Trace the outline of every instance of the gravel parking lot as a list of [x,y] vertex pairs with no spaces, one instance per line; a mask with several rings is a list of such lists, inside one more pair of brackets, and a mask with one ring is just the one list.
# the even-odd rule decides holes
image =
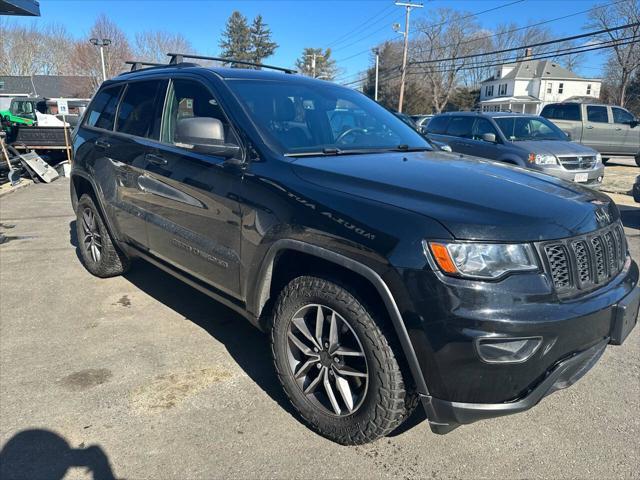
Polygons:
[[[433,435],[419,411],[400,431],[371,445],[345,448],[318,437],[295,419],[273,373],[266,338],[234,313],[148,264],[139,263],[124,277],[105,280],[94,278],[81,267],[74,248],[74,217],[69,200],[66,178],[49,185],[34,185],[0,199],[0,230],[9,240],[0,246],[0,478],[14,478],[94,478],[161,479],[393,477],[469,478],[640,478],[640,327],[635,330],[622,347],[609,347],[598,365],[572,388],[555,393],[524,414],[476,423],[443,436]],[[633,256],[640,259],[640,207],[621,207]]]

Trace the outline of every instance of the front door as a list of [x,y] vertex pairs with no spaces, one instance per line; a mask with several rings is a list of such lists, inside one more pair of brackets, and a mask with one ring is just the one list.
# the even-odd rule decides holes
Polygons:
[[612,130],[612,126],[609,122],[607,107],[598,105],[586,105],[586,115],[584,125],[582,144],[590,147],[598,151],[612,153],[612,149],[615,149],[611,138]]
[[173,80],[170,84],[164,111],[161,142],[147,154],[147,164],[145,174],[139,181],[146,194],[151,214],[147,225],[151,253],[232,296],[239,297],[240,245],[240,230],[241,214],[236,196],[242,176],[242,171],[229,165],[224,158],[194,151],[176,135],[176,125],[183,119],[194,117],[210,117],[220,119],[224,125],[225,143],[239,144],[237,137],[224,113],[210,90],[198,80],[187,78]]
[[635,119],[631,113],[624,109],[619,107],[611,107],[613,124],[612,137],[612,146],[616,147],[615,153],[630,155],[634,155],[640,152],[640,126],[636,125],[632,128],[631,126]]

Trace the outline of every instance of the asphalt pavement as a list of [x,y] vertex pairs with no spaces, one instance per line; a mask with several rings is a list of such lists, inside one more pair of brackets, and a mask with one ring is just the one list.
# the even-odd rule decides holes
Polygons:
[[[635,329],[622,347],[608,347],[600,362],[572,388],[554,393],[529,412],[461,427],[444,437],[432,434],[420,411],[393,435],[367,446],[351,447],[338,446],[306,429],[293,415],[273,372],[266,338],[236,314],[152,266],[139,261],[125,277],[101,280],[86,272],[76,257],[73,213],[70,205],[66,178],[47,185],[33,185],[0,199],[0,231],[6,238],[0,252],[0,478],[94,478],[159,479],[262,478],[593,478],[640,478],[640,328]],[[633,257],[640,259],[640,208],[631,204],[621,207]]]

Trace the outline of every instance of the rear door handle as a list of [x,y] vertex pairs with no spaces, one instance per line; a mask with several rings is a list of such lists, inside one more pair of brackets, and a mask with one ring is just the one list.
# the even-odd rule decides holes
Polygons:
[[587,129],[593,129],[594,127],[590,125],[586,126]]
[[621,127],[617,127],[616,129],[617,131],[621,131],[623,129]]
[[104,149],[108,149],[111,145],[110,143],[105,140],[101,139],[99,139],[95,142],[95,146],[98,148]]
[[148,162],[158,165],[165,165],[169,162],[163,157],[159,155],[155,154],[147,154],[146,153],[145,158]]

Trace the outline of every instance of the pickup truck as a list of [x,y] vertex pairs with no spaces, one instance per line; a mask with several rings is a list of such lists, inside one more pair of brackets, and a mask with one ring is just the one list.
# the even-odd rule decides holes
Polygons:
[[605,163],[609,156],[630,156],[635,158],[636,163],[640,166],[640,122],[635,116],[622,107],[597,104],[567,103],[546,104],[540,115],[550,120],[571,137],[572,140],[590,147],[600,152]]

